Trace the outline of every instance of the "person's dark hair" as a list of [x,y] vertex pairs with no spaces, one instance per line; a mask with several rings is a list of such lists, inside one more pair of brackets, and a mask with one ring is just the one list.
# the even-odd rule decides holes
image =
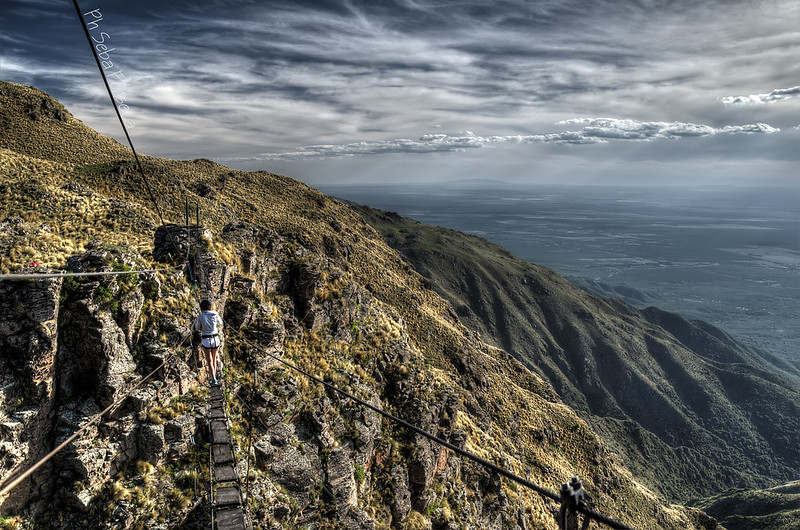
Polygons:
[[211,300],[205,299],[200,302],[200,307],[202,311],[210,310],[212,306],[212,305],[210,301]]

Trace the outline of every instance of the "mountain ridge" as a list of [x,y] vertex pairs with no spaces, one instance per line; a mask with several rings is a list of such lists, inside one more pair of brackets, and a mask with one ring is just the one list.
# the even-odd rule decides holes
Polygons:
[[466,324],[487,340],[505,349],[555,387],[558,394],[598,431],[648,485],[679,501],[714,493],[716,488],[770,485],[797,477],[798,462],[793,440],[798,439],[798,371],[790,362],[743,345],[716,328],[653,308],[639,310],[618,300],[602,300],[575,288],[548,269],[521,261],[504,249],[475,236],[421,224],[398,215],[360,206],[352,206],[369,220],[391,246],[402,252],[445,298],[449,300]]

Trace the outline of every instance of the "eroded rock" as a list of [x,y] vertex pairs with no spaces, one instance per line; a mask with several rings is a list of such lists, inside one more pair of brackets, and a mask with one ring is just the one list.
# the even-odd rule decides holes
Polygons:
[[[55,363],[58,340],[59,295],[62,283],[61,278],[18,282],[0,281],[0,378],[0,429],[2,441],[0,445],[0,482],[46,453],[48,436],[53,424],[55,391],[54,381]],[[36,493],[29,483],[17,487],[2,503],[2,512],[23,507]]]

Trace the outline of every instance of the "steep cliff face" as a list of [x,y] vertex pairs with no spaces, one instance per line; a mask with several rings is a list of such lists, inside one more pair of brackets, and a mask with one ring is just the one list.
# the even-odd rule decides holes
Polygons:
[[651,308],[641,311],[619,301],[602,300],[576,288],[551,270],[521,261],[499,247],[477,237],[425,225],[384,212],[361,207],[357,209],[380,231],[391,246],[402,252],[445,298],[451,302],[462,319],[488,341],[502,347],[552,384],[560,396],[603,436],[642,480],[678,501],[713,494],[721,488],[742,488],[787,481],[800,474],[800,456],[795,448],[800,435],[800,371],[773,355],[746,347],[714,327]]
[[[167,441],[170,425],[158,425],[147,418],[159,395],[180,396],[195,378],[180,359],[170,359],[169,374],[159,376],[123,401],[132,384],[167,351],[167,346],[147,341],[155,330],[150,328],[146,337],[140,337],[145,293],[152,293],[154,277],[125,276],[1,282],[0,300],[4,308],[2,315],[3,383],[4,453],[0,473],[4,480],[31,466],[48,452],[94,418],[100,411],[116,402],[120,405],[42,468],[32,479],[22,483],[1,504],[5,513],[27,507],[34,518],[47,526],[69,526],[77,521],[62,522],[51,518],[54,502],[61,520],[73,509],[83,518],[85,511],[97,504],[98,494],[121,470],[140,461],[161,461],[169,448],[180,451],[195,431],[193,427]],[[130,268],[131,255],[115,248],[103,248],[95,241],[87,252],[74,256],[65,264],[71,272],[96,272]],[[195,418],[180,416],[176,423],[193,423]]]
[[[23,367],[42,356],[52,378],[42,400],[51,410],[40,420],[45,448],[53,445],[126,393],[139,378],[164,366],[54,461],[44,482],[24,486],[30,501],[24,516],[44,527],[208,526],[203,490],[208,480],[204,390],[201,369],[191,349],[188,329],[197,309],[197,294],[188,279],[187,255],[201,295],[215,299],[225,319],[224,376],[233,434],[252,518],[260,527],[554,528],[558,506],[469,462],[341,397],[275,361],[279,357],[367,401],[552,490],[577,472],[599,511],[641,528],[714,528],[716,523],[696,510],[671,506],[640,485],[591,428],[560,400],[552,386],[506,352],[482,342],[412,268],[349,208],[291,179],[267,173],[242,173],[202,160],[183,162],[145,158],[145,167],[162,210],[179,219],[186,197],[200,205],[204,229],[159,225],[130,162],[121,158],[92,161],[91,152],[107,143],[60,142],[48,146],[53,130],[48,121],[2,104],[4,124],[0,138],[1,212],[15,230],[0,242],[5,271],[34,259],[49,267],[88,271],[175,266],[155,275],[66,281],[53,289],[54,311],[36,315],[22,302],[29,337],[41,336],[41,323],[54,321],[45,351],[29,347],[31,339],[5,342]],[[41,93],[3,83],[3,98],[41,99]],[[2,461],[0,481],[22,467],[20,458]],[[0,304],[11,305],[15,295],[7,287]],[[164,231],[171,231],[179,248],[175,251]],[[14,415],[6,399],[3,414]],[[77,128],[83,139],[93,135]]]
[[[54,383],[55,361],[58,344],[57,327],[61,279],[54,279],[20,283],[0,282],[0,382],[0,429],[2,436],[0,443],[0,461],[4,470],[12,471],[30,466],[46,453],[54,414],[55,387]],[[2,505],[18,509],[28,504],[30,488],[26,487],[14,491]],[[34,477],[34,488],[41,484],[41,474]]]

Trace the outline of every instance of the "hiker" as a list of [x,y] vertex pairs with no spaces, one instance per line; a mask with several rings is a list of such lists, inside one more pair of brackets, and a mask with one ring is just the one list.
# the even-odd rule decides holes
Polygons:
[[221,343],[220,331],[223,325],[223,322],[217,311],[213,310],[213,304],[207,298],[200,302],[200,307],[202,311],[195,321],[193,329],[201,331],[201,346],[206,355],[206,359],[209,367],[209,380],[213,386],[218,384],[216,369],[217,354]]

